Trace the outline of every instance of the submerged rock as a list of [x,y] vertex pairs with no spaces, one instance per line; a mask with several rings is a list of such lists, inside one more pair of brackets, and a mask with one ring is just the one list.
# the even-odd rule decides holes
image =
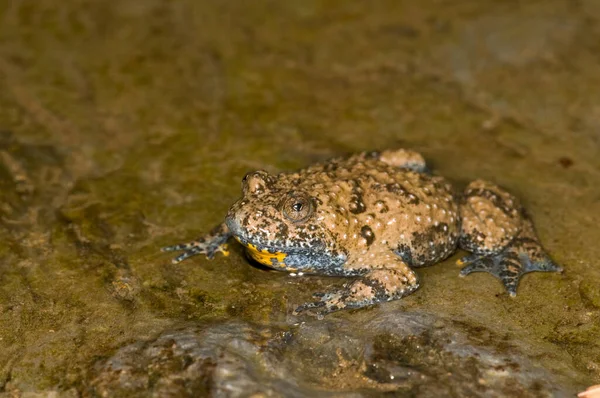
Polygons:
[[331,318],[278,327],[253,325],[232,321],[204,326],[190,326],[164,332],[154,340],[135,342],[120,348],[112,356],[97,363],[85,392],[89,396],[134,396],[139,395],[191,397],[209,394],[218,397],[275,396],[298,397],[330,396],[371,396],[385,392],[400,393],[404,396],[481,396],[490,397],[517,396],[521,397],[568,396],[554,381],[547,371],[537,368],[515,349],[492,347],[475,347],[469,344],[464,326],[426,314],[390,312],[357,325],[345,320]]

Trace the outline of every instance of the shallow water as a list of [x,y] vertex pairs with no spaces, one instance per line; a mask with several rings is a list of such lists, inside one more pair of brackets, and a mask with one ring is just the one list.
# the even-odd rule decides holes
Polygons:
[[[597,155],[600,148],[599,2],[593,0],[512,2],[377,1],[368,3],[332,1],[253,2],[126,0],[119,3],[43,0],[0,4],[0,322],[0,394],[131,395],[181,396],[188,394],[287,396],[374,396],[387,392],[416,396],[568,396],[600,381],[600,231],[600,161]],[[405,299],[363,310],[340,312],[321,319],[294,317],[291,310],[315,292],[342,282],[335,278],[295,277],[250,266],[237,246],[229,257],[195,258],[174,266],[159,247],[193,238],[217,225],[238,195],[244,172],[261,168],[273,172],[298,168],[336,154],[403,146],[422,151],[432,169],[461,186],[478,177],[503,185],[523,199],[548,250],[565,269],[564,274],[530,274],[523,279],[515,300],[506,295],[498,281],[482,273],[459,279],[454,257],[440,265],[418,270],[423,287]]]

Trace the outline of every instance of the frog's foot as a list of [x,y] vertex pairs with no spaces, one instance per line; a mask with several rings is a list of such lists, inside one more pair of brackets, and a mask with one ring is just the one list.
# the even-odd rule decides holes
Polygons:
[[212,259],[219,252],[226,256],[229,254],[227,247],[227,241],[231,235],[225,224],[222,224],[212,230],[209,234],[191,242],[164,247],[160,250],[164,252],[183,251],[183,253],[173,259],[171,263],[176,264],[190,257],[200,254],[205,254],[207,258]]
[[544,250],[535,235],[531,222],[526,219],[523,231],[508,246],[498,253],[490,255],[484,255],[472,254],[462,258],[457,263],[460,265],[467,264],[460,272],[460,276],[465,276],[473,272],[487,272],[495,276],[501,280],[510,296],[516,296],[517,287],[520,279],[524,274],[535,271],[548,272],[561,272],[562,268],[553,262]]
[[320,300],[306,303],[296,308],[294,314],[296,315],[304,311],[311,312],[318,316],[322,316],[329,313],[347,308],[359,308],[382,302],[398,299],[413,292],[418,288],[418,280],[416,274],[402,263],[402,267],[375,269],[369,272],[357,279],[344,285],[342,289],[328,293],[317,293],[312,296]]

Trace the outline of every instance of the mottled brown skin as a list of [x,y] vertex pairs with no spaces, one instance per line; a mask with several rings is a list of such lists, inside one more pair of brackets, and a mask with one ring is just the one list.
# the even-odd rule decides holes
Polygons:
[[501,279],[510,294],[515,295],[519,279],[525,273],[533,271],[561,271],[545,253],[538,241],[531,222],[515,197],[491,183],[476,180],[459,196],[443,177],[428,175],[422,155],[401,149],[389,151],[362,153],[346,158],[338,158],[292,173],[282,173],[276,176],[260,171],[247,174],[242,183],[243,197],[232,205],[224,222],[208,235],[190,243],[168,247],[164,251],[184,250],[174,263],[203,252],[211,259],[217,251],[225,252],[226,242],[231,236],[248,248],[249,255],[256,260],[273,268],[298,274],[311,274],[352,277],[351,281],[336,291],[317,294],[318,300],[298,307],[296,312],[313,309],[322,314],[345,308],[357,308],[402,297],[417,289],[420,283],[413,268],[435,264],[450,256],[459,247],[472,253],[458,262],[466,265],[460,275],[484,270]]

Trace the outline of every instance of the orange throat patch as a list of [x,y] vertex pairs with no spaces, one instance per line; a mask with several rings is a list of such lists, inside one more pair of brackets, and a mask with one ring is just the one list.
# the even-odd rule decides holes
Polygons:
[[287,256],[285,253],[279,252],[272,253],[265,249],[260,250],[254,245],[249,243],[247,244],[242,243],[239,239],[236,238],[240,243],[246,247],[247,251],[251,258],[260,263],[264,265],[270,266],[277,265],[283,265],[284,260]]

